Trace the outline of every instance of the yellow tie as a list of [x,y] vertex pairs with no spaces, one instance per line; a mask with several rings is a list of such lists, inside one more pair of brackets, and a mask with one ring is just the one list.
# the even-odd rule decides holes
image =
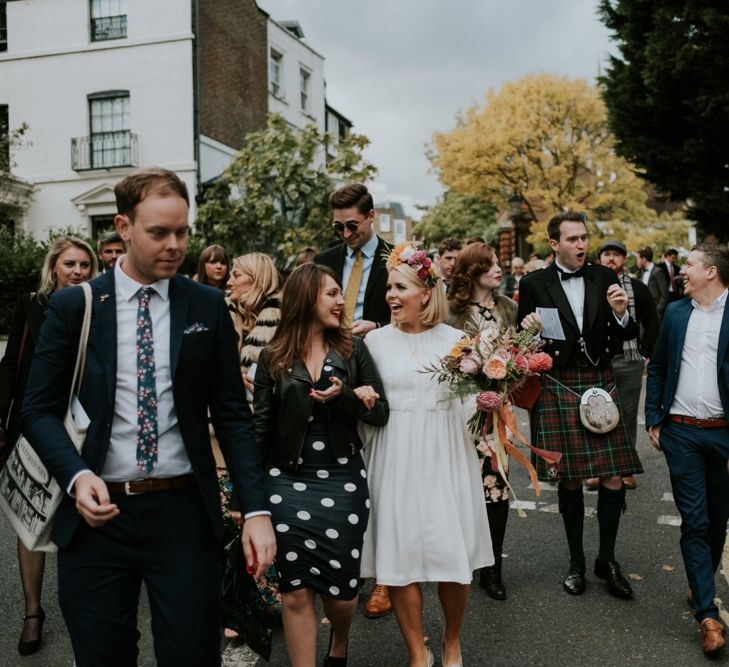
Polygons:
[[359,292],[363,269],[363,254],[360,249],[355,252],[355,260],[352,267],[344,295],[345,305],[344,322],[345,326],[351,324],[354,318],[354,312],[356,307],[357,299]]

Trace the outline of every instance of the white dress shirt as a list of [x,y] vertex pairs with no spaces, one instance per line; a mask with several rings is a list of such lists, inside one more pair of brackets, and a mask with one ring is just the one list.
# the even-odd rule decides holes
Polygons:
[[[353,321],[362,319],[363,313],[365,292],[369,276],[379,241],[377,235],[373,233],[371,238],[359,249],[363,254],[363,267],[359,290],[353,316]],[[342,274],[342,283],[346,292],[347,285],[355,259],[354,257],[356,250],[346,247],[345,261]]]
[[719,391],[717,365],[718,343],[727,294],[726,289],[708,309],[703,309],[696,301],[692,300],[693,309],[688,322],[681,358],[679,377],[670,414],[684,415],[701,419],[724,417],[725,415]]
[[649,282],[650,276],[654,266],[652,262],[645,267],[641,275],[641,279],[643,283],[647,286]]
[[[135,294],[143,285],[130,278],[122,269],[123,264],[121,260],[115,265],[117,348],[116,393],[110,443],[101,475],[104,480],[117,482],[145,478],[136,463],[137,411],[137,385],[136,320],[139,301]],[[174,402],[170,357],[170,321],[169,280],[160,280],[151,285],[153,290],[149,306],[153,332],[158,426],[158,459],[149,477],[156,478],[174,477],[192,472],[192,467],[186,452],[178,424]]]

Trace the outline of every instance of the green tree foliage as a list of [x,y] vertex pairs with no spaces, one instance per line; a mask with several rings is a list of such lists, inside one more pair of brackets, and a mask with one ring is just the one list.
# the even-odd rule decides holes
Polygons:
[[[330,146],[330,139],[311,125],[301,130],[294,129],[280,115],[271,115],[265,129],[248,135],[246,142],[222,177],[208,189],[198,210],[195,233],[205,244],[218,243],[224,246],[232,256],[251,251],[268,252],[281,263],[304,247],[325,245],[331,239],[328,195],[337,184],[371,179],[376,173],[375,167],[364,160],[362,152],[370,140],[357,134]],[[330,157],[324,167],[315,166],[328,152]]]
[[722,241],[729,238],[729,92],[726,85],[729,74],[729,4],[724,0],[602,0],[599,12],[604,24],[612,30],[621,56],[611,57],[607,73],[602,79],[611,128],[618,140],[615,150],[645,170],[647,178],[676,201],[689,200],[688,216],[697,222],[703,232],[716,234]]
[[425,238],[427,245],[437,244],[445,238],[451,237],[463,240],[472,236],[483,236],[488,240],[495,235],[494,228],[496,211],[493,205],[483,199],[451,191],[447,191],[414,228],[413,233],[418,236]]
[[39,283],[40,271],[46,251],[47,245],[37,240],[32,236],[21,231],[16,232],[5,226],[0,226],[0,332],[6,333],[9,329],[18,296],[36,290]]

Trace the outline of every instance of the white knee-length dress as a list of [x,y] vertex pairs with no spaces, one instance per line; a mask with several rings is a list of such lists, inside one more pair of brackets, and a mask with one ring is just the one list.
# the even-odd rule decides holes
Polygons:
[[375,577],[378,583],[400,586],[415,582],[442,581],[470,584],[474,570],[494,563],[477,453],[466,423],[468,416],[460,399],[449,398],[447,387],[422,370],[447,354],[464,333],[445,324],[439,324],[423,333],[408,334],[390,325],[369,333],[365,340],[380,372],[390,408],[389,422],[383,428],[362,427],[367,473],[370,487],[371,511],[362,554],[362,577]]

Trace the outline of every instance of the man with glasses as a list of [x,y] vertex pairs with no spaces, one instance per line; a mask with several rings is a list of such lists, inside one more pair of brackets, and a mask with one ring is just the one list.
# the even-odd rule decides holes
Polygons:
[[385,299],[387,283],[386,257],[392,247],[374,233],[373,224],[375,213],[372,196],[364,185],[356,183],[341,187],[330,195],[330,202],[333,212],[333,230],[342,239],[341,243],[318,254],[315,261],[334,269],[341,277],[344,290],[346,322],[351,325],[352,334],[363,337],[370,331],[390,322],[390,311]]

